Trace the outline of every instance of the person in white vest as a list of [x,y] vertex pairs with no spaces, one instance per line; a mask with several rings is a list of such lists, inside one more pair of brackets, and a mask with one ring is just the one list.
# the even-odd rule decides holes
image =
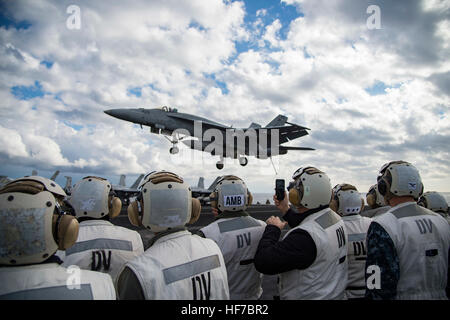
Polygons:
[[366,199],[368,206],[363,208],[363,211],[361,212],[361,216],[372,218],[380,215],[388,211],[391,207],[385,203],[384,198],[379,192],[378,189],[377,184],[373,184],[369,189],[366,195]]
[[443,195],[438,192],[434,191],[430,191],[426,192],[419,198],[418,203],[420,205],[439,214],[445,218],[450,224],[450,218],[448,213],[448,209],[449,207],[447,202]]
[[184,227],[187,223],[191,224],[198,220],[201,210],[201,206],[199,200],[192,197],[191,189],[180,176],[170,172],[161,171],[153,173],[147,177],[141,188],[141,192],[137,199],[128,206],[128,214],[130,221],[133,225],[145,227],[155,234],[150,246],[142,255],[127,263],[120,275],[118,281],[118,291],[119,299],[148,300],[220,300],[229,299],[229,292],[227,274],[224,259],[219,247],[213,240],[203,238],[197,235],[193,235]]
[[210,196],[212,210],[217,213],[215,221],[203,228],[198,233],[199,235],[214,240],[220,248],[223,254],[227,270],[230,295],[231,300],[255,300],[260,298],[262,294],[262,274],[256,270],[253,263],[256,250],[265,228],[266,223],[252,217],[245,211],[252,202],[252,196],[245,183],[238,177],[231,175],[226,175],[219,180]]
[[63,211],[63,200],[66,195],[62,188],[53,181],[39,176],[29,176],[14,180],[0,189],[0,300],[48,300],[70,300],[75,299],[88,300],[93,299],[114,300],[116,296],[112,280],[109,275],[97,272],[82,270],[77,267],[66,268],[61,265],[62,261],[55,255],[56,249],[67,250],[75,243],[78,235],[79,225],[75,217]]
[[115,196],[110,182],[106,179],[94,176],[88,176],[79,181],[74,187],[70,196],[67,200],[74,210],[77,219],[80,225],[79,234],[76,243],[70,248],[65,251],[65,255],[60,255],[64,262],[63,266],[67,267],[72,265],[76,265],[83,269],[103,272],[110,274],[115,284],[118,274],[126,263],[144,252],[143,243],[141,237],[138,232],[122,227],[113,225],[110,221],[119,215],[122,207],[121,200]]
[[[267,226],[259,244],[255,257],[255,266],[257,270],[265,274],[279,274],[279,285],[280,299],[345,299],[344,292],[347,282],[347,236],[344,223],[340,216],[329,208],[332,191],[329,177],[323,172],[314,167],[305,167],[297,170],[292,177],[294,181],[290,183],[289,200],[297,209],[290,208],[286,194],[284,199],[280,201],[274,195],[274,201],[286,221],[282,221],[277,217],[272,216],[267,221]],[[279,242],[281,231],[287,223],[291,228]]]
[[361,197],[356,187],[345,183],[337,185],[333,188],[333,195],[330,204],[330,208],[341,216],[344,222],[346,228],[348,239],[348,251],[347,255],[348,261],[348,280],[345,294],[348,299],[364,299],[366,286],[365,279],[365,265],[367,256],[366,245],[366,239],[367,231],[372,220],[371,218],[361,216],[360,213],[364,205],[364,201]]
[[450,226],[443,217],[415,203],[423,192],[423,184],[418,170],[410,163],[403,161],[392,161],[382,166],[378,178],[378,191],[392,207],[388,212],[375,218],[371,224],[367,233],[366,290],[366,297],[370,299],[403,299],[414,300],[447,299],[445,290],[448,283],[448,264],[450,244]]

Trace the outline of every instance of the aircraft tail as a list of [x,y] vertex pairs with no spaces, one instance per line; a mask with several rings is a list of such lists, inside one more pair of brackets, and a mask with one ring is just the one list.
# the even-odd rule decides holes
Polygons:
[[201,189],[204,189],[204,177],[199,177],[199,178],[198,182],[197,187]]
[[132,185],[130,188],[135,189],[137,189],[140,183],[144,176],[144,174],[141,174]]
[[59,175],[60,171],[58,170],[57,169],[51,177],[50,180],[56,181],[55,180],[58,175]]
[[271,122],[266,125],[266,127],[271,127],[284,126],[288,118],[286,116],[282,115],[278,115],[278,116],[274,118]]
[[218,181],[220,180],[221,176],[218,176],[209,187],[208,190],[213,191]]
[[304,147],[296,147],[282,146],[280,145],[279,147],[281,152],[283,150],[287,151],[289,150],[306,151],[311,151],[315,150],[314,148]]
[[126,186],[126,182],[125,181],[126,177],[125,175],[121,175],[120,177],[119,184],[120,186],[124,186],[124,187]]

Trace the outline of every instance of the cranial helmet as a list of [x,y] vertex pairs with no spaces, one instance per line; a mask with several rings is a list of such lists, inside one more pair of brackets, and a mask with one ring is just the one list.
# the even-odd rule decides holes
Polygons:
[[386,203],[383,196],[379,193],[377,184],[370,186],[368,193],[366,195],[366,200],[368,205],[373,209],[379,207],[385,206],[387,204]]
[[104,178],[93,176],[87,176],[77,183],[72,190],[71,194],[68,201],[74,209],[77,218],[88,217],[98,219],[108,216],[112,219],[118,216],[121,210],[122,204],[120,198],[113,196],[115,195],[110,182]]
[[140,193],[136,200],[131,203],[128,207],[128,216],[131,223],[136,226],[143,226],[154,232],[160,232],[165,230],[184,226],[188,223],[191,224],[196,222],[200,216],[201,208],[199,200],[192,197],[192,193],[190,187],[185,183],[181,177],[173,173],[165,171],[161,171],[152,173],[146,177],[146,181],[142,184]]
[[392,161],[382,166],[377,177],[377,185],[379,193],[384,196],[386,202],[396,196],[412,196],[417,201],[420,196],[423,192],[423,186],[419,172],[412,164],[404,161]]
[[64,250],[70,247],[76,242],[78,235],[78,221],[71,215],[66,213],[62,210],[63,200],[66,195],[62,188],[53,181],[39,176],[30,176],[14,180],[4,186],[0,191],[0,264],[7,265],[18,265],[35,264],[43,262],[58,250]]
[[448,210],[448,204],[446,200],[440,193],[433,191],[428,191],[421,196],[418,201],[418,204],[426,208],[438,213],[442,214],[446,214]]
[[310,209],[314,209],[323,206],[329,205],[331,198],[332,191],[329,177],[325,173],[314,167],[303,167],[295,171],[292,177],[294,181],[290,183],[289,200],[295,207],[304,207]]
[[218,181],[213,192],[211,193],[209,197],[211,201],[211,207],[215,208],[223,212],[232,212],[244,210],[250,205],[252,204],[253,197],[246,185],[244,181],[240,178],[236,176],[232,175],[225,175]]
[[364,201],[359,194],[355,186],[348,184],[339,184],[334,187],[332,191],[333,196],[330,204],[330,208],[337,213],[342,216],[353,214],[357,214],[361,211],[364,206]]

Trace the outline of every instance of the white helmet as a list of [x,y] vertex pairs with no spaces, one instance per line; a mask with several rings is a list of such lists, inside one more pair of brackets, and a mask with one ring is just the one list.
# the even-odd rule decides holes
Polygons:
[[418,201],[418,204],[426,208],[438,213],[446,215],[448,210],[448,204],[446,200],[440,193],[433,191],[428,191],[421,196]]
[[384,196],[385,200],[398,196],[412,196],[417,201],[420,196],[423,192],[423,186],[419,172],[412,164],[404,161],[392,161],[382,166],[379,172],[377,179],[378,191]]
[[370,187],[368,192],[366,195],[366,200],[368,205],[373,209],[379,207],[386,206],[386,203],[383,196],[379,193],[377,184],[375,184]]
[[364,201],[359,194],[355,186],[348,184],[339,184],[334,187],[332,191],[333,195],[332,199],[330,203],[330,208],[337,213],[342,216],[354,214],[359,214],[364,206]]
[[141,192],[135,201],[128,206],[128,216],[131,223],[136,226],[143,226],[153,232],[160,232],[166,230],[180,227],[184,227],[187,223],[192,224],[199,218],[201,207],[199,200],[192,197],[190,186],[183,182],[182,178],[173,173],[165,171],[153,173],[146,178],[146,182],[141,187]]
[[88,176],[79,181],[72,190],[71,195],[68,199],[68,201],[74,209],[76,217],[79,218],[88,217],[98,219],[108,216],[112,219],[119,215],[121,210],[122,204],[119,198],[115,197],[110,182],[104,178],[93,176]]
[[215,208],[223,212],[234,212],[239,211],[246,210],[248,206],[252,204],[253,197],[246,185],[244,181],[240,178],[236,176],[232,175],[225,175],[218,181],[213,192],[211,193],[209,197],[211,201],[211,207]]
[[23,265],[43,262],[55,253],[57,249],[64,250],[70,247],[75,243],[78,236],[78,222],[74,217],[64,212],[61,207],[66,194],[60,186],[53,181],[39,176],[29,176],[11,181],[0,190],[0,264],[9,265]]
[[289,191],[289,201],[297,207],[301,206],[310,209],[314,209],[323,206],[329,205],[331,198],[332,191],[329,177],[323,172],[314,167],[305,167],[297,169],[291,178],[295,180],[289,184],[293,187]]

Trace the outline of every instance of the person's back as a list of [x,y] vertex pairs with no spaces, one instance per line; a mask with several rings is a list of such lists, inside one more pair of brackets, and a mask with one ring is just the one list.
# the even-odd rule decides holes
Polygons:
[[113,225],[109,220],[113,219],[119,215],[121,210],[122,205],[120,199],[114,196],[114,192],[109,181],[99,177],[89,176],[84,178],[75,185],[67,202],[73,207],[76,216],[80,223],[80,227],[77,242],[60,257],[64,260],[63,266],[68,267],[72,265],[76,265],[85,270],[90,270],[99,271],[110,274],[114,282],[126,262],[131,260],[144,252],[142,240],[138,232],[122,227]]
[[359,215],[364,206],[364,202],[355,186],[348,184],[339,184],[333,188],[333,195],[329,207],[341,216],[345,224],[348,240],[348,251],[347,255],[348,261],[348,279],[345,294],[348,299],[364,299],[366,286],[365,281],[365,264],[367,255],[366,246],[366,237],[368,229],[372,219]]
[[255,269],[254,264],[254,256],[266,225],[264,222],[249,216],[245,210],[251,203],[251,194],[248,190],[244,182],[239,178],[234,176],[224,176],[216,185],[215,189],[211,196],[213,210],[220,210],[220,214],[218,214],[215,221],[200,230],[199,234],[215,241],[218,245],[222,252],[226,266],[228,277],[228,282],[231,300],[241,300],[258,299],[262,294],[262,274]]
[[134,225],[143,226],[156,234],[150,246],[142,255],[127,263],[118,278],[117,284],[119,299],[182,299],[186,300],[209,299],[229,299],[229,292],[225,265],[222,254],[218,246],[212,240],[202,238],[185,230],[185,225],[194,223],[199,217],[201,210],[200,202],[193,198],[189,187],[180,176],[168,172],[157,172],[146,177],[137,200],[131,203],[128,208],[129,221]]
[[14,180],[0,190],[0,232],[2,236],[0,240],[0,266],[0,299],[43,299],[47,300],[66,299],[116,299],[115,290],[110,276],[97,272],[81,270],[77,267],[65,268],[59,265],[63,262],[54,253],[58,250],[67,250],[74,244],[77,238],[79,226],[77,220],[62,210],[65,192],[53,181],[37,176],[32,176]]
[[144,253],[142,239],[138,232],[122,227],[113,225],[111,222],[103,220],[88,220],[80,222],[80,227],[77,242],[70,248],[65,253],[63,266],[68,267],[72,265],[77,265],[82,269],[100,271],[110,274],[114,282],[125,263]]
[[374,299],[447,299],[445,290],[447,285],[448,271],[448,262],[450,246],[450,227],[445,219],[439,215],[418,205],[415,201],[423,193],[423,185],[417,169],[409,163],[402,161],[396,161],[386,164],[381,168],[378,180],[378,187],[381,193],[392,207],[388,212],[374,219],[369,228],[367,238],[368,254],[366,268],[377,265],[381,272],[379,287],[369,288],[370,282],[368,278],[368,289],[365,296]]
[[[267,221],[267,226],[259,244],[255,257],[255,267],[264,274],[280,274],[279,290],[281,299],[344,299],[344,292],[347,281],[347,237],[344,223],[340,217],[328,207],[331,196],[331,187],[329,178],[325,173],[313,167],[299,168],[293,175],[294,182],[290,183],[289,200],[297,209],[290,208],[287,197],[280,201],[274,196],[275,203],[282,213],[286,222],[282,222],[278,217],[271,216]],[[288,222],[291,228],[279,242],[281,231]]]
[[165,235],[155,241],[153,245],[148,248],[143,255],[130,262],[126,265],[137,277],[147,300],[220,300],[229,299],[226,270],[224,261],[220,250],[212,240],[202,238],[184,230]]

